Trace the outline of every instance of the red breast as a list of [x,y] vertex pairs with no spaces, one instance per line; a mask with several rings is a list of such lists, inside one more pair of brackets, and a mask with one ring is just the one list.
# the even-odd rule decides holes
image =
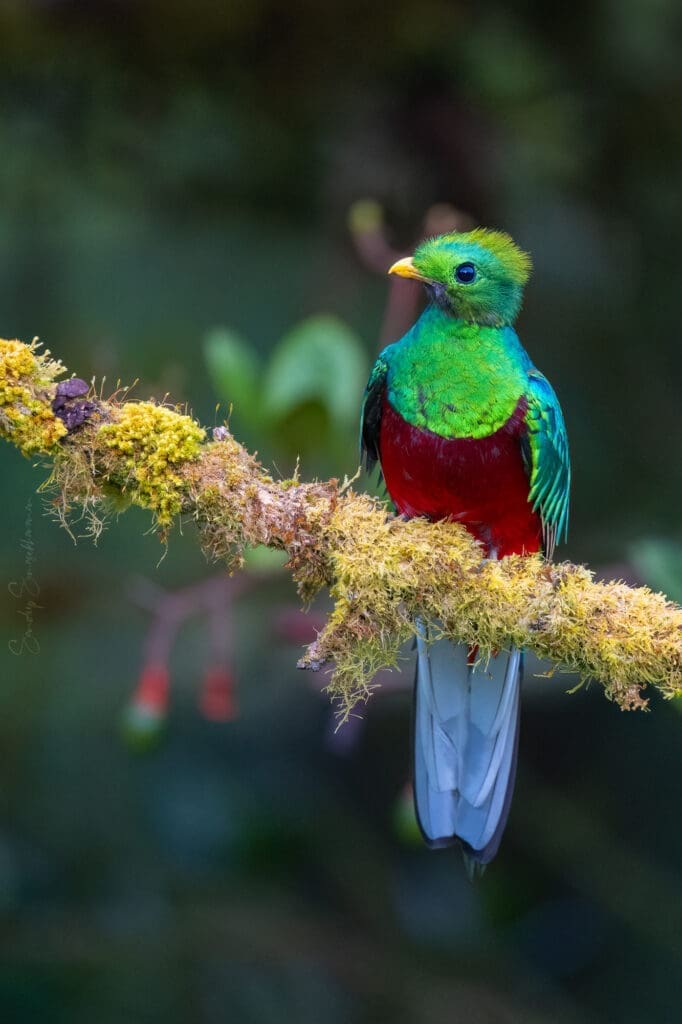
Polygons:
[[410,424],[396,412],[384,396],[380,436],[381,467],[387,489],[399,512],[410,517],[424,516],[434,520],[450,519],[461,522],[489,551],[494,549],[499,557],[514,553],[527,554],[540,550],[542,534],[540,516],[533,512],[528,500],[529,480],[521,452],[521,439],[525,431],[526,402],[522,397],[508,422],[490,436],[480,439],[468,438],[448,439]]

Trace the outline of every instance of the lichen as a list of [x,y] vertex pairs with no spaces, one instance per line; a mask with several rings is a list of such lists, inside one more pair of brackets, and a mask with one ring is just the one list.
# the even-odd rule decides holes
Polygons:
[[245,513],[249,494],[256,492],[255,481],[258,477],[264,481],[269,479],[262,471],[258,462],[243,449],[229,434],[220,440],[205,445],[201,463],[187,466],[183,473],[199,534],[201,547],[209,559],[226,563],[230,571],[240,568],[243,562],[243,553],[246,546],[261,543],[251,536],[251,521]]
[[624,709],[644,709],[648,702],[641,690],[652,684],[668,699],[679,694],[682,670],[682,620],[679,607],[644,587],[633,589],[619,582],[597,583],[585,567],[546,563],[540,556],[485,560],[478,545],[459,524],[433,524],[417,519],[405,522],[388,517],[371,499],[350,493],[337,505],[325,542],[330,553],[335,608],[324,629],[299,664],[316,669],[329,660],[335,663],[329,691],[339,703],[341,717],[347,717],[356,702],[370,695],[372,678],[378,668],[397,664],[401,646],[417,632],[419,619],[438,623],[438,635],[476,647],[482,660],[513,643],[533,650],[539,657],[551,660],[558,669],[578,673],[581,683],[598,679],[608,697]]
[[55,451],[61,438],[67,434],[66,427],[51,409],[50,404],[55,379],[64,372],[60,362],[50,359],[48,350],[40,354],[37,340],[29,346],[17,340],[0,339],[0,434],[9,440],[26,456]]
[[[331,563],[317,581],[321,586],[325,575],[332,578],[331,593],[335,600],[335,607],[323,631],[299,664],[303,667],[318,667],[328,661],[334,661],[334,672],[328,688],[331,697],[338,702],[340,717],[346,719],[358,701],[366,700],[372,692],[372,678],[381,667],[396,667],[400,661],[400,649],[415,633],[419,616],[438,618],[443,606],[437,597],[442,588],[444,575],[448,572],[454,592],[461,575],[481,565],[481,549],[464,529],[452,524],[430,524],[420,518],[406,522],[392,517],[375,499],[348,490],[333,511],[323,543]],[[447,634],[454,640],[465,639],[456,625],[452,623]]]
[[167,527],[182,509],[187,485],[179,471],[182,466],[197,459],[206,435],[204,430],[190,417],[175,410],[149,402],[128,402],[119,407],[114,422],[104,425],[97,431],[95,439],[95,464],[103,480],[120,488],[130,501],[152,511],[159,527]]
[[117,493],[108,498],[105,484],[97,477],[92,451],[72,444],[57,453],[53,464],[52,473],[39,489],[48,495],[48,509],[74,540],[80,534],[97,542],[109,517]]

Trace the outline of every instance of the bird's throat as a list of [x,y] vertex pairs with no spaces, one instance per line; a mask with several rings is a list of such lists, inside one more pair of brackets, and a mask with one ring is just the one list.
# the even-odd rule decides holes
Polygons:
[[459,320],[434,305],[428,307],[408,334],[394,346],[390,363],[387,397],[392,406],[408,423],[447,438],[484,438],[499,430],[513,414],[523,390],[525,377],[522,350],[514,332],[508,328],[488,327]]

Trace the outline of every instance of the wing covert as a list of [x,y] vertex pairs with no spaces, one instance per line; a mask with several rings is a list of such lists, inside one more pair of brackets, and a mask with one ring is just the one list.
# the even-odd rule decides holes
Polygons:
[[367,471],[371,472],[380,460],[379,440],[380,436],[382,410],[388,365],[384,357],[380,354],[370,374],[362,405],[360,441],[361,457],[365,463]]
[[568,526],[570,481],[571,475],[568,441],[563,415],[557,396],[547,379],[535,368],[529,371],[528,407],[526,414],[527,437],[526,456],[528,463],[530,483],[529,499],[535,511],[539,512],[542,521],[545,552],[548,558],[552,557],[555,545],[559,541],[566,538]]

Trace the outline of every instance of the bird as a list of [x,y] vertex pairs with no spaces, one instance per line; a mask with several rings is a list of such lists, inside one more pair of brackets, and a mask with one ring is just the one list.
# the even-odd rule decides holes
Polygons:
[[[421,283],[429,301],[411,329],[380,353],[369,376],[361,413],[361,454],[368,472],[377,466],[395,510],[402,517],[461,523],[480,544],[487,559],[542,553],[548,561],[567,534],[571,470],[567,434],[561,406],[549,380],[533,365],[514,328],[531,270],[531,258],[503,231],[480,228],[430,238],[390,267],[389,273]],[[516,773],[523,652],[515,647],[479,658],[477,649],[448,641],[435,623],[416,622],[417,661],[413,713],[413,789],[417,821],[428,847],[461,846],[470,875],[480,873],[497,853],[509,815]]]

